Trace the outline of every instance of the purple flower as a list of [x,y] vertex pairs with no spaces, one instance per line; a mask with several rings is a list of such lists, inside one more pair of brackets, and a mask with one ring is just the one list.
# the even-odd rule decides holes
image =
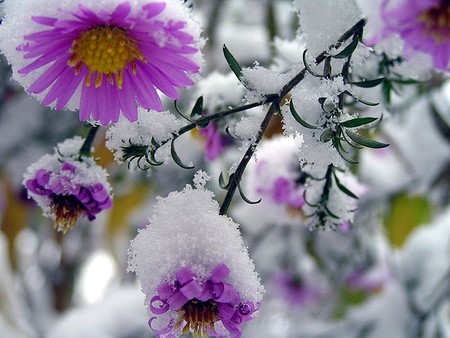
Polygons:
[[[202,337],[206,336],[223,337],[227,336],[240,337],[243,323],[252,319],[252,315],[260,305],[241,299],[234,286],[224,282],[230,272],[229,268],[223,263],[216,266],[208,279],[200,281],[190,268],[182,268],[176,274],[176,279],[174,283],[162,283],[157,289],[157,294],[150,299],[150,309],[154,316],[149,319],[149,326],[154,330],[158,337],[175,336],[192,332],[194,337]],[[158,329],[153,326],[159,315],[163,315],[171,311],[176,314],[166,327]]]
[[280,296],[290,304],[294,306],[303,306],[307,303],[319,299],[319,291],[316,287],[307,284],[303,282],[300,278],[296,277],[290,272],[283,272],[274,276],[273,280],[272,280],[276,291]]
[[450,2],[447,0],[405,0],[397,4],[390,6],[390,1],[384,0],[382,10],[382,15],[385,21],[384,35],[399,34],[405,42],[405,46],[411,50],[420,51],[432,56],[434,68],[449,70],[450,50]]
[[80,161],[78,152],[83,142],[82,138],[76,137],[58,145],[54,155],[45,155],[37,162],[30,166],[24,176],[24,185],[28,192],[28,196],[35,200],[44,211],[44,215],[53,219],[55,229],[64,233],[73,228],[80,217],[86,216],[89,221],[94,220],[99,213],[112,207],[111,189],[106,179],[107,175],[106,171],[95,164],[94,160],[89,157],[83,157]]
[[224,146],[221,133],[214,123],[210,122],[207,127],[200,129],[199,132],[200,135],[205,137],[205,158],[210,161],[214,160],[223,152]]
[[[22,37],[26,41],[17,47],[22,65],[18,72],[23,77],[29,77],[33,81],[17,78],[29,92],[41,98],[44,105],[55,105],[57,109],[79,109],[80,120],[85,121],[91,118],[104,125],[118,121],[121,111],[131,122],[137,119],[137,106],[160,111],[164,108],[156,89],[173,99],[179,98],[176,88],[183,88],[194,84],[189,75],[199,72],[198,55],[198,36],[194,37],[196,30],[191,29],[187,9],[180,3],[157,2],[149,0],[139,1],[140,5],[126,1],[116,1],[117,6],[104,10],[90,2],[80,0],[78,5],[61,3],[54,16],[39,15],[39,5],[33,7],[36,14],[31,17],[34,31]],[[26,3],[31,0],[15,0],[22,6],[30,6]],[[167,16],[175,13],[182,13],[180,18]],[[15,64],[14,55],[10,53],[10,62]],[[14,25],[7,20],[10,16],[5,20],[8,28]],[[182,10],[172,8],[175,6],[183,6]]]

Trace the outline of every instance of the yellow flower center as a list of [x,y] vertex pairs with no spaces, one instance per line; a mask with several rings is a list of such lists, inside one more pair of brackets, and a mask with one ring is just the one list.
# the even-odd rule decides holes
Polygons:
[[72,230],[81,216],[85,215],[85,208],[77,199],[72,196],[56,196],[53,201],[51,208],[52,212],[55,216],[54,224],[54,229],[61,231],[65,234],[68,230]]
[[438,44],[443,43],[447,43],[450,39],[450,1],[447,0],[443,0],[435,6],[424,12],[419,15],[418,21],[424,24],[427,33],[433,37]]
[[84,32],[77,38],[73,42],[70,51],[72,55],[69,60],[68,65],[75,68],[75,74],[79,73],[83,64],[88,67],[89,73],[85,81],[86,86],[90,87],[92,80],[92,76],[96,71],[95,86],[96,88],[100,87],[103,81],[105,75],[111,85],[116,84],[119,89],[122,89],[123,79],[123,72],[129,62],[133,73],[136,74],[136,60],[146,62],[135,41],[127,36],[123,30],[117,27],[105,26],[103,27],[97,27]]
[[209,337],[209,333],[214,333],[214,323],[219,320],[219,314],[217,304],[213,301],[202,302],[194,299],[184,305],[180,310],[182,314],[179,321],[174,328],[179,328],[184,321],[186,322],[182,330],[183,335],[187,334],[191,331],[194,338],[198,338]]

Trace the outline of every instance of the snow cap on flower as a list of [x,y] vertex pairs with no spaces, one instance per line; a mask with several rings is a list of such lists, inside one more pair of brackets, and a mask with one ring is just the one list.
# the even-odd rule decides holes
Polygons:
[[200,29],[188,9],[181,1],[135,0],[72,0],[6,0],[4,10],[5,16],[0,29],[0,43],[2,51],[12,65],[14,79],[44,104],[61,109],[78,110],[81,121],[92,119],[104,125],[118,121],[120,112],[131,121],[137,120],[137,106],[160,111],[163,107],[157,89],[172,99],[178,99],[177,89],[193,85],[193,75],[199,72],[202,63]]
[[90,221],[95,219],[97,214],[104,210],[112,208],[111,188],[106,179],[108,175],[104,169],[96,165],[92,158],[84,157],[80,158],[79,152],[84,140],[78,136],[58,144],[53,155],[45,155],[35,163],[29,166],[25,174],[23,183],[27,189],[29,197],[35,200],[43,210],[45,216],[53,219],[55,228],[59,231],[66,232],[72,229],[80,217],[86,216]]
[[249,257],[236,223],[226,216],[219,215],[219,205],[213,198],[213,193],[203,187],[208,177],[196,175],[196,188],[187,185],[181,192],[172,192],[167,198],[159,198],[147,228],[141,231],[132,242],[129,251],[129,261],[128,270],[137,274],[151,312],[150,327],[161,337],[171,337],[193,332],[194,336],[239,337],[244,322],[251,319],[262,298],[263,289],[253,263]]
[[[183,123],[168,111],[158,112],[154,110],[146,110],[139,108],[139,116],[136,122],[131,122],[124,118],[119,119],[117,123],[109,127],[106,133],[106,145],[114,154],[115,159],[118,163],[122,163],[127,160],[131,161],[135,158],[139,159],[140,157],[148,155],[155,148],[155,144],[161,144],[173,138],[174,134],[177,134]],[[160,160],[164,160],[164,154],[158,151],[158,155],[163,155]]]

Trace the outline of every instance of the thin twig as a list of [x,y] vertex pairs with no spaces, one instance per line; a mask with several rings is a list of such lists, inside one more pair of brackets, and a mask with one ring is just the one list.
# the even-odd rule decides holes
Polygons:
[[91,129],[90,129],[85,141],[82,146],[79,153],[81,159],[82,156],[87,157],[91,155],[91,150],[93,142],[95,138],[97,132],[99,128],[99,126],[91,126]]
[[178,136],[179,136],[197,127],[197,126],[206,125],[210,122],[216,120],[220,119],[226,116],[245,111],[256,107],[261,106],[268,102],[273,102],[269,100],[263,100],[265,101],[260,101],[241,106],[234,108],[222,111],[215,114],[207,115],[195,120],[194,122],[187,125],[181,128],[178,132]]

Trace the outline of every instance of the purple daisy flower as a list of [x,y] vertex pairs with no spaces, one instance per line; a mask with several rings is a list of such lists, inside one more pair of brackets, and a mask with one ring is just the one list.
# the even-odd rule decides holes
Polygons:
[[432,57],[434,67],[445,70],[449,70],[450,52],[450,1],[446,0],[404,0],[398,4],[398,0],[394,5],[390,5],[391,1],[384,0],[382,8],[382,13],[385,23],[384,35],[399,34],[405,42],[405,47],[417,51],[424,52]]
[[[172,99],[178,99],[179,95],[176,89],[193,85],[191,75],[199,72],[199,29],[193,21],[186,7],[177,1],[165,2],[152,0],[128,1],[120,0],[95,2],[83,0],[59,3],[49,11],[49,4],[40,0],[10,0],[6,3],[3,27],[0,36],[3,40],[2,49],[12,64],[16,80],[46,105],[53,105],[58,109],[79,109],[80,120],[85,121],[90,118],[104,125],[118,121],[121,112],[131,121],[137,120],[137,106],[161,111],[163,107],[157,89]],[[20,26],[29,25],[24,36],[17,37],[19,20],[27,20]],[[8,34],[15,36],[14,41],[22,41],[15,47],[16,51],[11,51],[11,43],[5,43]]]
[[[107,174],[105,170],[96,165],[92,158],[84,158],[80,161],[74,158],[80,148],[83,140],[78,137],[58,145],[58,149],[54,155],[46,155],[37,162],[31,165],[25,175],[24,184],[28,192],[29,197],[33,198],[43,210],[45,216],[54,218],[54,228],[65,233],[73,228],[80,217],[86,216],[89,221],[95,220],[97,214],[104,210],[112,207],[111,189],[106,179]],[[67,149],[69,144],[69,154],[62,155],[60,149]]]
[[[157,289],[158,294],[152,297],[149,306],[151,312],[155,315],[149,319],[149,326],[156,332],[158,336],[172,333],[177,335],[192,332],[195,337],[204,337],[208,336],[223,337],[223,333],[217,332],[215,328],[222,326],[234,337],[240,337],[242,330],[242,325],[253,318],[252,314],[258,309],[259,305],[248,301],[242,300],[233,285],[224,282],[231,270],[224,264],[219,264],[212,272],[210,277],[201,282],[189,267],[182,268],[176,274],[176,279],[174,283],[163,283]],[[175,316],[164,328],[158,329],[152,327],[152,323],[158,320],[158,315],[164,315],[169,311],[175,311]]]

